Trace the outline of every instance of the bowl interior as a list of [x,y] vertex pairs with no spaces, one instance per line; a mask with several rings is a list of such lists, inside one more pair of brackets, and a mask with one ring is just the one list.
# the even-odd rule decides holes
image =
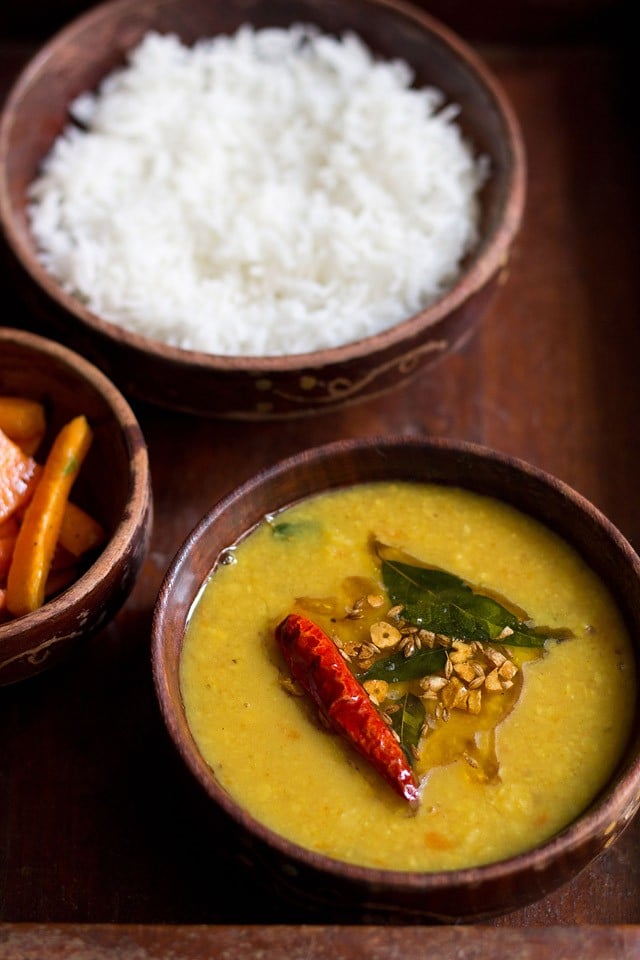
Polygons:
[[[153,665],[156,688],[166,725],[183,759],[209,795],[249,832],[308,866],[366,888],[371,902],[384,890],[388,905],[396,894],[405,908],[413,896],[429,892],[433,902],[422,912],[453,910],[452,916],[492,915],[538,898],[579,870],[602,849],[612,825],[622,826],[638,808],[640,783],[640,720],[636,715],[632,739],[613,781],[579,820],[540,848],[503,862],[447,874],[394,873],[334,863],[286,842],[252,820],[223,790],[198,752],[186,719],[180,691],[179,663],[185,628],[194,603],[220,552],[247,534],[265,516],[307,496],[351,483],[393,479],[441,483],[465,488],[503,500],[554,530],[578,551],[611,590],[626,619],[637,654],[640,634],[640,560],[621,534],[587,501],[558,481],[523,463],[470,444],[397,438],[345,441],[307,452],[267,470],[215,505],[191,534],[176,557],[159,594],[153,623]],[[457,907],[447,897],[459,898]]]
[[[0,393],[34,399],[44,404],[48,428],[44,440],[36,455],[38,462],[43,461],[54,438],[63,425],[77,415],[86,414],[94,433],[91,447],[72,491],[72,499],[97,517],[109,533],[113,533],[125,510],[131,493],[131,461],[133,453],[125,425],[131,416],[127,405],[101,375],[82,359],[56,344],[30,335],[3,333],[0,337]],[[105,483],[105,472],[109,475],[109,482]]]

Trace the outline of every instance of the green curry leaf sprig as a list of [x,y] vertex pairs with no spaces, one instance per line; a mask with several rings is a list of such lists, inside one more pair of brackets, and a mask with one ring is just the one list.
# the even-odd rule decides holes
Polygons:
[[421,698],[410,692],[405,692],[400,699],[387,709],[390,710],[391,724],[397,735],[400,743],[410,763],[414,763],[415,757],[414,752],[418,747],[425,719],[425,708]]
[[407,657],[400,651],[395,651],[391,654],[378,660],[358,677],[361,682],[372,680],[385,680],[389,683],[396,683],[417,680],[444,669],[447,658],[447,653],[443,647],[431,649],[426,647],[416,651],[412,656]]
[[374,548],[381,561],[382,578],[392,604],[401,606],[403,619],[421,628],[435,633],[468,641],[476,640],[483,643],[508,642],[509,646],[542,647],[549,639],[566,639],[570,634],[568,630],[534,626],[527,614],[505,599],[489,592],[477,590],[456,575],[436,567],[425,565],[378,542],[374,542]]
[[[475,660],[459,670],[462,676],[474,667],[488,667],[494,674],[490,681],[481,668],[473,678],[475,687],[486,682],[488,688],[503,691],[513,686],[511,678],[518,670],[512,663],[507,664],[508,674],[499,675],[498,666],[507,659],[497,648],[526,647],[541,653],[547,641],[565,639],[571,635],[569,631],[535,626],[524,612],[505,599],[476,589],[459,577],[442,569],[423,564],[411,557],[375,541],[373,547],[381,563],[381,576],[391,607],[387,616],[397,624],[399,642],[391,651],[380,656],[357,674],[361,683],[384,681],[384,685],[419,683],[438,675],[443,678],[438,686],[443,692],[445,703],[453,703],[452,696],[460,697],[464,709],[475,711],[460,676],[454,675],[459,663],[449,662],[452,656],[458,661],[471,655],[454,648],[461,645],[471,651],[473,643],[484,651],[485,661],[476,653]],[[425,712],[423,700],[411,690],[396,688],[383,705],[409,759],[415,752],[424,726]],[[423,644],[415,642],[416,633],[401,633],[409,628],[428,641]],[[481,693],[477,688],[473,698],[475,706],[481,703]],[[404,645],[403,638],[411,644],[410,648]]]
[[[542,648],[551,639],[567,639],[569,631],[533,626],[526,614],[507,601],[475,590],[458,576],[441,569],[424,565],[377,542],[373,545],[381,561],[381,575],[392,606],[400,608],[403,621],[436,635],[468,642],[476,641],[489,644],[503,643],[513,646]],[[391,683],[419,679],[444,668],[447,655],[442,647],[420,649],[408,658],[398,650],[378,660],[359,676],[361,680],[384,679]]]

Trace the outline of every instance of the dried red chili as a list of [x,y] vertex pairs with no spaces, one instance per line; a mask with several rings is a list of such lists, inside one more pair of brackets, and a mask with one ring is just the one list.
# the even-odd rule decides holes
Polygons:
[[294,678],[317,705],[329,725],[353,745],[373,766],[393,789],[414,806],[419,802],[418,787],[415,776],[400,745],[389,727],[341,656],[337,646],[323,630],[309,619],[292,613],[276,627],[276,638]]

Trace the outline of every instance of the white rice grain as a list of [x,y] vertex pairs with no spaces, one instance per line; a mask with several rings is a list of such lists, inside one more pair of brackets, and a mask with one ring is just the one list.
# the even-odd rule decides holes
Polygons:
[[456,109],[435,89],[412,89],[412,73],[407,63],[377,61],[356,35],[333,38],[298,24],[287,30],[242,28],[233,36],[202,40],[189,49],[173,35],[148,34],[120,70],[107,77],[97,91],[80,96],[71,107],[73,121],[57,140],[30,190],[31,227],[46,268],[95,313],[127,329],[182,348],[229,355],[282,355],[341,345],[381,331],[432,303],[455,281],[461,260],[477,243],[478,193],[487,175],[487,160],[474,157],[456,122]]

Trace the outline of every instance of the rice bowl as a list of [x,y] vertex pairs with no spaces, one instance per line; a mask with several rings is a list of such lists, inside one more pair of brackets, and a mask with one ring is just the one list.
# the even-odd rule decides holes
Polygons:
[[405,60],[378,60],[354,32],[335,38],[296,23],[287,29],[241,27],[234,35],[202,39],[189,48],[174,35],[147,34],[129,56],[127,65],[106,77],[97,93],[84,93],[69,107],[72,120],[54,145],[29,193],[31,226],[45,267],[92,311],[135,332],[183,349],[226,355],[277,356],[331,348],[375,334],[432,304],[456,280],[461,262],[478,241],[478,193],[488,175],[486,157],[475,157],[457,123],[458,107],[435,88],[412,89],[413,72]]
[[[464,41],[421,10],[395,0],[230,0],[165,0],[159,5],[142,0],[109,0],[77,18],[45,44],[17,78],[0,115],[0,219],[17,288],[38,325],[94,361],[129,396],[174,410],[210,417],[263,420],[315,415],[378,397],[407,383],[467,341],[505,279],[510,253],[521,224],[526,190],[526,163],[521,132],[509,100],[488,67]],[[249,22],[256,31],[311,22],[332,38],[356,34],[380,62],[405,61],[415,73],[415,87],[439,89],[461,109],[455,119],[465,142],[474,146],[474,158],[485,157],[490,172],[477,196],[477,240],[458,266],[457,276],[433,303],[371,335],[354,339],[354,322],[347,308],[339,308],[331,288],[326,297],[332,326],[345,333],[343,345],[296,353],[293,340],[279,318],[288,353],[262,354],[255,334],[250,354],[222,354],[178,346],[115,323],[65,286],[45,266],[30,223],[31,186],[43,172],[43,162],[68,126],[70,105],[99,86],[106,77],[125,67],[127,55],[150,33],[176,36],[189,49],[204,39],[232,35]],[[123,254],[109,276],[109,297],[119,300],[118,285],[130,254]],[[167,287],[179,245],[175,245],[158,279],[167,301],[174,295]],[[143,265],[160,241],[156,231],[134,251]],[[361,265],[362,250],[350,251],[349,270],[379,273]],[[228,311],[225,328],[247,328],[246,320]],[[411,238],[405,235],[403,260],[421,270],[411,251]],[[397,131],[388,147],[402,158],[404,134]],[[308,220],[313,205],[310,194],[298,208],[300,221]],[[245,158],[246,165],[256,165],[255,153]],[[342,246],[334,256],[347,262]],[[339,233],[333,216],[330,235]]]

